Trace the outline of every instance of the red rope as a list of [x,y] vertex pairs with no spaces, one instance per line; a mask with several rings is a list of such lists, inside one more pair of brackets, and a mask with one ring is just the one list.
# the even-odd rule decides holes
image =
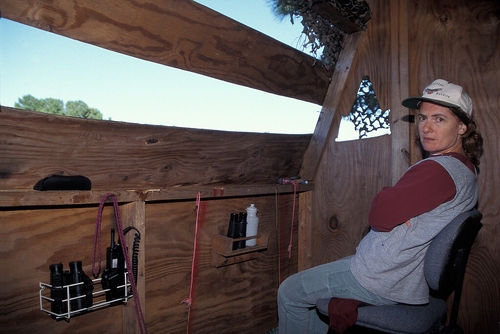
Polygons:
[[196,205],[197,209],[196,212],[195,233],[194,240],[192,261],[191,270],[191,279],[190,284],[189,297],[183,301],[188,307],[188,319],[187,332],[190,333],[191,315],[191,308],[193,299],[196,270],[195,272],[196,267],[197,245],[199,227],[199,218],[201,198],[201,193],[198,191],[196,199]]
[[[93,276],[96,280],[98,278],[101,270],[101,253],[100,249],[101,241],[101,221],[102,217],[103,205],[104,200],[102,200],[100,205],[99,206],[98,212],[94,237],[94,248],[92,266],[92,270]],[[96,254],[98,255],[98,259],[97,262],[98,266],[99,267],[95,268],[96,260]]]
[[[110,196],[113,201],[113,205],[116,223],[120,240],[122,243],[122,249],[123,255],[126,261],[128,276],[132,289],[136,314],[141,334],[147,334],[147,331],[145,319],[141,306],[134,276],[132,272],[132,268],[131,261],[128,256],[128,252],[119,211],[118,201],[114,194],[107,194],[101,199],[96,222],[96,229],[94,239],[94,250],[92,267],[92,271],[95,278],[98,278],[101,268],[101,252],[100,248],[101,244],[101,221],[103,208],[106,201]],[[98,255],[98,267],[95,271],[95,264],[96,252]]]
[[291,258],[292,248],[293,237],[294,219],[295,214],[296,198],[297,187],[297,183],[295,180],[293,181],[292,182],[294,194],[293,192],[293,201],[292,214],[292,218],[290,234],[290,239],[288,249],[288,256],[289,260]]

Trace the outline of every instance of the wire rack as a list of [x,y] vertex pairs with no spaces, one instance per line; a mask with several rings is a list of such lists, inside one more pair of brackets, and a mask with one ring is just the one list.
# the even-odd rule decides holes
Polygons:
[[124,280],[125,284],[116,287],[118,289],[123,289],[123,297],[107,300],[106,293],[110,291],[110,289],[102,289],[101,278],[92,280],[94,288],[92,295],[92,306],[76,309],[72,309],[72,304],[79,299],[86,298],[85,294],[77,296],[71,296],[73,289],[74,289],[84,284],[83,282],[61,286],[67,297],[57,302],[61,302],[63,306],[64,312],[58,313],[52,311],[52,304],[57,301],[50,296],[53,286],[43,282],[39,282],[39,294],[40,310],[46,313],[54,319],[57,320],[64,320],[69,322],[70,318],[79,315],[87,313],[98,309],[121,304],[126,304],[129,299],[133,296],[130,290],[131,285],[128,279],[128,273],[124,272]]

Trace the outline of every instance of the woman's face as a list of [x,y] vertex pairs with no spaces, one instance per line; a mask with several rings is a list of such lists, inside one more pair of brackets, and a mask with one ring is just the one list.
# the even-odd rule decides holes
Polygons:
[[440,154],[454,152],[464,154],[462,146],[461,136],[467,131],[467,127],[449,108],[428,102],[421,102],[417,115],[418,130],[421,143],[424,149],[431,154]]

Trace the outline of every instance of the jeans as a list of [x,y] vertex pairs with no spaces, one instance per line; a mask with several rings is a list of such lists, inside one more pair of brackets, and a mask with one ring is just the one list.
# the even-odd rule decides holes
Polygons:
[[347,257],[337,261],[325,264],[306,270],[297,273],[284,280],[280,286],[278,292],[278,300],[279,334],[303,334],[307,333],[312,334],[327,334],[329,326],[327,318],[323,317],[321,319],[315,307],[316,300],[333,297],[355,299],[374,305],[388,305],[396,303],[378,296],[363,288],[354,277],[350,270],[350,263],[351,257]]

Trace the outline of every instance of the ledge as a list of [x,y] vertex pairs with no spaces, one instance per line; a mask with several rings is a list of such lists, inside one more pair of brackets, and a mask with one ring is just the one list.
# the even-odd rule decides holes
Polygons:
[[[265,184],[257,184],[255,185],[244,185],[190,186],[159,189],[136,189],[128,190],[124,189],[111,191],[102,190],[80,191],[46,191],[24,190],[0,190],[0,207],[52,206],[61,205],[75,205],[98,204],[105,195],[111,193],[115,194],[119,202],[128,202],[143,201],[148,202],[178,200],[188,200],[195,199],[199,191],[202,199],[208,199],[230,197],[242,197],[264,195],[279,193],[293,193],[293,185]],[[300,184],[297,189],[297,192],[302,192],[309,191],[314,189],[314,184]]]
[[[212,257],[212,266],[217,268],[243,262],[259,258],[258,257],[259,252],[267,249],[268,243],[268,233],[259,233],[258,235],[254,236],[239,238],[231,238],[221,235],[214,235],[212,239],[212,248],[213,252]],[[256,239],[256,246],[247,246],[244,248],[233,250],[233,243],[244,240],[249,240],[252,239]]]

